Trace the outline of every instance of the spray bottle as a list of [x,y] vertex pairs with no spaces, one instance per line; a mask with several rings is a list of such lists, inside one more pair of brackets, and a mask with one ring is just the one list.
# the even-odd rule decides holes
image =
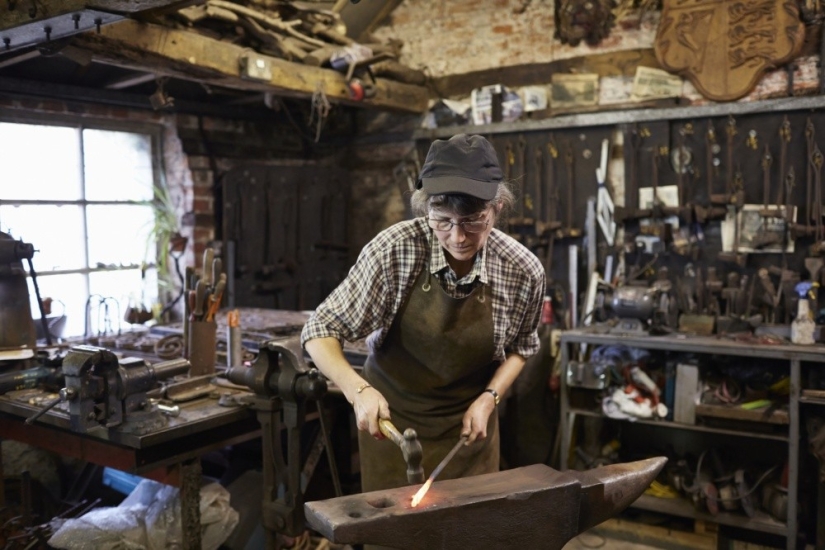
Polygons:
[[805,281],[799,283],[794,287],[799,297],[797,314],[791,325],[791,341],[795,344],[809,345],[814,344],[815,323],[811,316],[808,299],[808,294],[814,285],[810,282]]

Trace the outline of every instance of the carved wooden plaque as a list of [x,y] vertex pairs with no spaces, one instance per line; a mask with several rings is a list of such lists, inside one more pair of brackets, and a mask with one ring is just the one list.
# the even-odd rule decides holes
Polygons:
[[664,0],[662,15],[655,42],[655,55],[664,69],[689,79],[705,98],[720,101],[735,100],[747,94],[766,70],[788,62],[798,54],[804,43],[804,25],[800,19],[796,0]]

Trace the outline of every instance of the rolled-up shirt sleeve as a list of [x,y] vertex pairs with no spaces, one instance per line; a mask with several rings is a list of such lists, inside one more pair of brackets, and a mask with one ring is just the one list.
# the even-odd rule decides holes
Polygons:
[[364,247],[356,263],[342,282],[315,310],[303,328],[301,335],[301,344],[316,338],[334,337],[340,341],[353,341],[363,338],[384,325],[389,305],[387,298],[390,294],[386,274],[386,270],[378,244],[374,241]]
[[543,299],[545,292],[545,278],[542,270],[541,274],[534,272],[529,279],[529,284],[522,286],[518,293],[517,302],[521,302],[524,306],[515,308],[516,311],[524,311],[520,319],[514,319],[511,321],[520,324],[515,338],[505,349],[506,354],[515,353],[527,358],[537,353],[540,347],[540,343],[537,331],[540,322]]

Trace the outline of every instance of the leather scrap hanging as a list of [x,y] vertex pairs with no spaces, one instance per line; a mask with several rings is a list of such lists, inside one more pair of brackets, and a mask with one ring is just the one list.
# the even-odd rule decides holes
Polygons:
[[796,0],[664,0],[661,20],[654,45],[656,57],[664,69],[689,79],[704,97],[718,101],[731,101],[746,95],[755,85],[766,70],[784,64],[798,55],[804,43],[804,25],[800,18]]

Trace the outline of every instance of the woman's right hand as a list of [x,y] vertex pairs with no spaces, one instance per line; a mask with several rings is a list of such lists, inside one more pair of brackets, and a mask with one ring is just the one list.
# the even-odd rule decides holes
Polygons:
[[368,432],[377,439],[383,439],[384,437],[379,428],[379,419],[390,419],[389,407],[388,403],[381,393],[370,385],[354,396],[352,403],[358,429]]

